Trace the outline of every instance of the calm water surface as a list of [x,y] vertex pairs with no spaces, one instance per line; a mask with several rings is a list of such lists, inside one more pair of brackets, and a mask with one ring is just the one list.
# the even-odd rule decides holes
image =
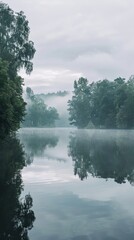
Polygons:
[[34,213],[36,218],[33,222],[34,227],[28,232],[30,240],[119,240],[134,239],[134,131],[98,130],[52,129],[21,129],[19,133],[20,140],[24,147],[28,165],[22,169],[22,178],[24,186],[22,197],[29,193],[33,200],[33,207],[31,208]]

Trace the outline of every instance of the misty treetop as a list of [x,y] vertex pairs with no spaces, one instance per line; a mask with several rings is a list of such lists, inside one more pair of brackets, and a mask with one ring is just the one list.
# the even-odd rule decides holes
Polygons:
[[28,127],[50,127],[54,126],[55,122],[55,121],[59,119],[59,115],[56,109],[57,108],[52,107],[48,107],[44,102],[42,98],[41,99],[38,95],[34,95],[34,93],[30,87],[27,87],[26,91],[27,103],[25,120],[23,124],[23,126]]
[[25,103],[22,97],[22,91],[23,79],[18,75],[18,71],[22,68],[26,69],[26,73],[31,73],[32,69],[33,69],[33,65],[31,61],[34,56],[35,50],[33,42],[29,38],[30,29],[26,17],[23,12],[16,13],[6,4],[0,1],[0,136],[3,136],[17,130],[20,126],[20,123],[23,119],[25,111]]
[[79,128],[122,128],[124,129],[129,128],[134,128],[134,76],[131,76],[128,81],[120,77],[114,80],[115,81],[110,81],[106,79],[95,82],[89,84],[87,79],[81,77],[78,81],[74,81],[74,89],[72,99],[68,101],[68,108],[70,116],[69,120],[71,124],[76,126]]
[[59,119],[56,120],[54,124],[54,127],[70,127],[69,120],[68,121],[69,115],[67,109],[67,102],[70,97],[70,92],[65,90],[64,91],[60,91],[52,92],[45,93],[35,94],[35,96],[42,99],[48,106],[52,106],[56,108],[59,114]]
[[37,94],[35,95],[43,99],[44,100],[54,97],[64,97],[68,95],[70,93],[67,91],[59,91],[55,92],[51,92],[44,94],[45,93]]

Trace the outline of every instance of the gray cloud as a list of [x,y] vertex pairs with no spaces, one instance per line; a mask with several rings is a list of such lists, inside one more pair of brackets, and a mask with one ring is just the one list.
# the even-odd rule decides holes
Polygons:
[[[34,66],[35,70],[26,84],[30,84],[38,87],[38,91],[43,85],[51,86],[52,89],[73,88],[73,73],[76,77],[82,75],[86,77],[91,81],[106,78],[112,79],[121,75],[128,78],[133,72],[134,44],[134,30],[133,26],[134,18],[133,12],[134,2],[131,0],[79,0],[38,0],[38,2],[34,0],[22,0],[18,1],[14,0],[6,0],[10,7],[16,11],[23,10],[25,13],[29,21],[31,30],[31,39],[35,42],[35,46],[37,51],[34,61]],[[48,75],[45,73],[49,70],[53,74]],[[43,77],[39,78],[38,74]],[[67,74],[69,70],[71,74]],[[60,73],[57,75],[57,71]]]

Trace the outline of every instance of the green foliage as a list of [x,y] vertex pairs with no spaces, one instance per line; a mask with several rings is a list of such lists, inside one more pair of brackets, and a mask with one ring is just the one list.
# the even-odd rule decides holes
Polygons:
[[94,83],[94,88],[92,94],[92,118],[91,118],[94,125],[97,127],[104,128],[102,127],[110,128],[114,128],[115,126],[115,114],[114,107],[115,109],[114,100],[114,95],[115,95],[114,91],[114,87],[113,83],[108,81],[109,80],[102,80],[104,81],[99,81],[96,83]]
[[117,78],[112,82],[107,80],[99,81],[95,83],[88,84],[87,80],[83,78],[79,79],[80,80],[74,82],[74,94],[72,98],[68,103],[69,107],[68,109],[69,111],[71,124],[73,124],[79,128],[85,128],[90,126],[98,128],[134,128],[134,78],[133,76],[127,81],[123,78]]
[[20,123],[23,119],[25,111],[25,103],[22,97],[22,91],[23,79],[18,75],[18,71],[22,68],[26,69],[26,73],[30,73],[32,71],[33,65],[31,61],[34,55],[35,51],[34,46],[32,41],[29,41],[29,36],[30,30],[25,16],[23,12],[16,13],[12,10],[11,10],[7,4],[0,2],[0,134],[3,138],[3,136],[17,130],[20,126]]
[[27,109],[27,113],[25,119],[24,126],[31,127],[41,127],[48,126],[46,127],[53,126],[55,122],[59,117],[57,110],[53,107],[48,107],[44,102],[42,99],[35,95],[34,95],[33,91],[29,88],[27,88],[26,91],[28,100]]
[[132,77],[130,77],[130,78],[126,84],[123,84],[122,88],[119,89],[118,92],[117,98],[119,103],[117,104],[118,110],[116,121],[119,128],[133,128],[134,126],[134,78]]
[[74,125],[78,127],[79,128],[83,128],[87,126],[90,120],[90,90],[87,79],[81,78],[79,80],[74,82],[74,94],[71,101],[70,99],[68,102],[69,107],[68,109],[70,114],[70,118],[69,119],[72,125]]
[[33,58],[35,51],[33,42],[29,40],[29,36],[30,30],[26,17],[22,11],[18,13],[15,13],[12,9],[11,10],[7,4],[0,2],[0,57],[4,60],[8,61],[10,74],[18,73],[17,72],[18,70],[23,67],[25,68],[27,73],[29,73],[32,71],[33,67],[31,60]]
[[18,129],[20,125],[20,121],[22,121],[24,115],[25,109],[25,104],[22,97],[22,86],[23,80],[21,77],[17,76],[12,79],[9,77],[8,70],[9,68],[8,63],[0,60],[0,132],[1,136],[8,134],[13,131],[15,131]]

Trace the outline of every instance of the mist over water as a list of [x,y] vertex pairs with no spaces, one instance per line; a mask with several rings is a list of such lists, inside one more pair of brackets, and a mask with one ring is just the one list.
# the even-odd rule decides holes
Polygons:
[[[59,178],[61,174],[62,181],[67,180],[67,174],[64,180],[64,174],[67,170],[69,168],[72,175],[74,173],[76,179],[86,180],[88,177],[92,177],[108,179],[114,179],[115,182],[120,183],[130,182],[133,186],[134,180],[134,176],[133,172],[134,166],[134,131],[98,130],[88,130],[64,129],[39,129],[34,128],[30,129],[22,129],[20,132],[20,138],[24,145],[26,153],[31,157],[33,164],[32,169],[35,170],[35,174],[33,171],[33,182],[42,182],[46,175],[48,176],[51,171]],[[42,166],[42,174],[43,178],[41,181],[41,177],[40,173],[37,178],[37,168],[40,172],[39,165]],[[54,180],[50,173],[50,181]],[[45,172],[43,173],[43,168]],[[55,172],[58,171],[58,174]]]
[[134,77],[133,73],[134,45],[133,23],[134,15],[133,11],[134,1],[130,0],[117,1],[95,0],[86,1],[54,0],[24,1],[6,0],[7,3],[0,1],[0,149],[0,240],[134,240]]
[[32,157],[31,165],[25,168],[22,172],[23,179],[25,187],[25,191],[30,191],[33,197],[34,205],[34,210],[36,214],[36,220],[34,228],[30,234],[31,240],[42,239],[48,240],[52,239],[65,240],[71,239],[90,240],[90,239],[101,240],[113,239],[126,240],[126,239],[133,240],[134,232],[133,226],[134,218],[133,203],[134,193],[133,189],[134,179],[134,131],[122,130],[84,130],[57,128],[51,129],[42,129],[33,128],[29,129],[20,129],[19,136],[24,146],[26,153]]

